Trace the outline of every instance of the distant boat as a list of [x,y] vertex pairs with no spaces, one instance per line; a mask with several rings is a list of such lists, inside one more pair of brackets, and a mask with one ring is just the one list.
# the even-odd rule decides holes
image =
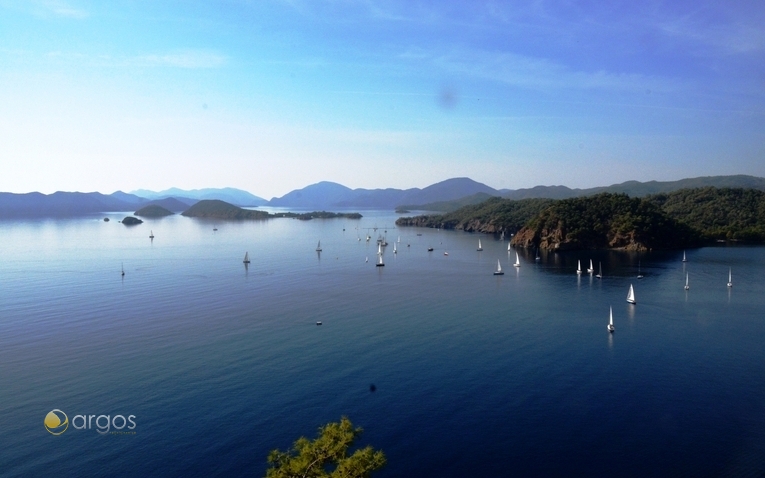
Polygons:
[[733,286],[732,281],[732,270],[733,269],[729,268],[729,279],[727,285],[729,288]]
[[512,244],[508,243],[507,251],[510,252],[511,250],[511,245]]
[[124,267],[124,263],[121,267],[121,276],[125,277],[124,276],[125,274]]
[[602,264],[603,263],[599,262],[599,273],[594,276],[597,278],[602,278]]
[[687,290],[689,290],[689,277],[687,272],[686,275],[686,280],[684,289]]
[[608,331],[612,333],[613,333],[615,329],[613,323],[613,316],[612,307],[610,307],[610,314],[609,323],[607,326]]
[[365,260],[365,262],[369,263],[368,262],[368,255]]
[[627,298],[627,302],[632,304],[636,304],[635,296],[634,291],[632,284],[631,283],[629,290]]
[[539,248],[537,248],[537,252],[536,254],[535,261],[540,261],[541,259],[541,258],[539,254]]
[[502,231],[501,234],[500,240],[504,240],[505,234],[504,236],[504,231]]
[[638,269],[638,273],[637,277],[638,279],[642,279],[644,277],[641,273],[640,260],[639,262]]
[[150,231],[150,235],[149,238],[152,239],[156,236],[153,235],[153,231]]
[[386,264],[383,263],[383,256],[380,254],[378,257],[378,261],[376,265],[376,267],[382,267]]
[[431,252],[435,249],[432,247],[428,247],[427,251],[428,250],[430,252]]
[[481,241],[480,237],[478,241],[478,246],[477,251],[481,251],[483,250],[481,242]]
[[217,231],[218,230],[217,227],[214,226],[213,229],[213,231]]
[[382,256],[382,248],[381,244],[378,244],[378,250],[377,254],[378,256]]
[[577,271],[576,270],[577,275],[581,275],[582,273],[581,265],[580,260],[578,260]]
[[320,241],[319,239],[316,250],[317,252],[321,252],[322,250],[320,242]]
[[589,264],[590,264],[588,269],[587,270],[588,273],[592,274],[594,271],[593,263],[591,258]]
[[515,266],[513,267],[519,267],[521,266],[519,258],[518,252],[516,252],[516,261],[513,265]]
[[250,261],[248,256],[248,252],[247,251],[244,257],[243,263],[246,264],[248,264],[252,261]]
[[322,321],[317,321],[316,324],[318,326],[322,325]]
[[401,243],[401,239],[400,236],[398,236],[397,241],[399,243]]
[[397,254],[397,247],[395,242],[394,244],[393,253],[396,254]]
[[445,251],[444,254],[446,256],[450,255],[448,253],[448,252]]
[[497,269],[494,273],[494,275],[504,275],[504,273],[501,268],[500,260],[498,258],[497,265]]
[[687,262],[686,256],[686,252],[684,250],[683,255],[682,263],[683,262]]

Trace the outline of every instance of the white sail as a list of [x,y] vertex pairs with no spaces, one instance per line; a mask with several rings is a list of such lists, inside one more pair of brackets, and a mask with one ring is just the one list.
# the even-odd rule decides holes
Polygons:
[[322,250],[320,243],[320,241],[319,239],[316,250],[317,252],[321,252]]
[[582,272],[580,260],[578,260],[577,270],[577,274],[580,275]]
[[511,250],[511,245],[512,244],[508,243],[508,246],[507,249],[509,253]]
[[382,256],[382,245],[380,244],[378,244],[378,250],[377,254],[378,256]]
[[500,265],[500,261],[498,258],[497,265],[497,269],[494,273],[494,275],[504,275],[504,272],[502,272],[501,263]]
[[397,247],[395,242],[394,244],[393,253],[396,254],[397,252]]
[[612,307],[610,307],[610,311],[609,324],[608,323],[607,329],[611,332],[615,331],[614,330],[613,318],[613,314]]
[[590,259],[589,263],[589,267],[587,271],[589,273],[590,273],[594,272],[594,268],[593,266],[592,259]]
[[518,252],[516,250],[516,262],[514,263],[514,267],[520,267],[521,264],[520,263]]
[[401,239],[399,235],[397,241],[399,244],[401,241]]
[[481,240],[479,237],[478,244],[478,249],[476,250],[481,251],[483,250],[482,247]]
[[376,265],[378,267],[384,266],[383,260],[383,256],[381,255],[378,256],[378,261]]
[[727,286],[730,287],[732,287],[732,268],[729,268],[729,278]]
[[684,250],[682,262],[687,262],[686,256],[686,252]]
[[689,290],[689,277],[688,273],[686,273],[686,277],[685,290]]
[[602,278],[602,264],[603,263],[599,262],[599,273],[595,276],[598,278]]
[[627,298],[627,302],[634,304],[636,303],[634,291],[632,284],[631,283],[629,290]]

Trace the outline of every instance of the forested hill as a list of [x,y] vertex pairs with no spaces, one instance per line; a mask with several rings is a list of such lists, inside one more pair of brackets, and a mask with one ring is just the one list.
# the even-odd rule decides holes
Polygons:
[[397,225],[433,227],[490,233],[517,233],[513,240],[514,245],[552,249],[621,248],[639,250],[687,247],[715,240],[740,240],[760,243],[765,242],[765,192],[749,189],[707,187],[683,190],[640,198],[631,198],[624,194],[603,193],[592,196],[560,200],[539,199],[513,200],[494,198],[477,205],[466,206],[448,214],[400,218]]

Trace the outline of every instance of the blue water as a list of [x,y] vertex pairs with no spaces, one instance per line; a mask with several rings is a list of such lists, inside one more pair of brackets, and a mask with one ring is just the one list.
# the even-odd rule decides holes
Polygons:
[[[384,450],[389,465],[374,476],[763,476],[765,457],[765,247],[712,247],[687,251],[688,263],[681,263],[682,251],[635,255],[617,252],[546,254],[536,263],[533,252],[520,250],[522,267],[511,267],[516,257],[498,237],[428,229],[394,228],[395,215],[366,211],[363,220],[213,222],[174,216],[127,228],[117,222],[124,214],[110,214],[111,223],[94,218],[0,222],[0,264],[0,474],[6,476],[263,476],[270,449],[287,449],[299,435],[314,436],[318,426],[346,415],[365,430],[358,443]],[[52,436],[42,422],[53,408],[74,415],[135,415],[136,428],[128,434],[98,434],[95,427]],[[586,269],[590,258],[603,264],[603,280],[574,274],[578,258]],[[387,227],[386,267],[376,267],[376,237]],[[613,306],[616,333],[606,332],[609,306]],[[632,283],[639,303],[633,307],[624,301]],[[497,259],[502,261],[505,276],[493,276]],[[729,266],[733,271],[734,288],[726,287]],[[248,250],[252,263],[245,269],[241,259]],[[682,290],[687,271],[692,289]],[[645,278],[636,280],[638,260]],[[485,250],[475,251],[480,236]],[[324,252],[314,252],[319,239]]]

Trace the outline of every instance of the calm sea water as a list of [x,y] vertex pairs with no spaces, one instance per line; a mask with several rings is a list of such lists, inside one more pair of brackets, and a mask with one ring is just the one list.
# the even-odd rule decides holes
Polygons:
[[[497,237],[428,229],[394,228],[395,215],[366,211],[363,220],[213,222],[174,216],[128,228],[117,222],[124,214],[113,213],[108,224],[97,218],[0,222],[0,264],[0,474],[7,476],[263,476],[269,449],[287,449],[299,435],[314,436],[318,426],[346,415],[365,430],[358,443],[383,449],[390,464],[375,476],[763,476],[765,469],[765,247],[717,247],[689,250],[684,264],[681,251],[637,255],[618,252],[546,254],[536,263],[533,252],[520,250],[521,268],[512,267],[516,255]],[[42,424],[53,408],[74,415],[135,415],[135,433],[100,435],[95,429],[74,429],[53,437]],[[575,275],[576,260],[588,261],[602,262],[604,279]],[[386,267],[375,267],[377,235],[387,229]],[[632,283],[639,303],[633,307],[624,301]],[[613,306],[616,333],[607,333],[609,306]],[[492,275],[500,258],[505,276]],[[726,286],[729,267],[733,272],[733,289]],[[252,262],[247,269],[241,262],[246,251]],[[692,289],[683,291],[686,271]],[[637,280],[638,260],[645,278]],[[485,250],[475,251],[480,236]],[[320,239],[323,253],[314,252]]]

